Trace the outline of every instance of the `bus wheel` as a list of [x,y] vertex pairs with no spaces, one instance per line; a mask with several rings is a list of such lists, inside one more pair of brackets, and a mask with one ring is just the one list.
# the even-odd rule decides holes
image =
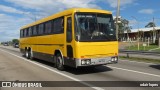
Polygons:
[[63,60],[60,54],[57,54],[56,57],[56,65],[57,69],[62,70],[60,71],[64,70]]
[[29,58],[29,53],[27,49],[25,51],[25,56],[28,60]]
[[53,57],[54,63],[53,67],[56,68],[57,68],[57,62],[56,64],[57,60],[56,58],[58,57],[56,56]]
[[32,60],[34,59],[33,57],[33,53],[32,50],[29,50],[28,53],[28,58]]

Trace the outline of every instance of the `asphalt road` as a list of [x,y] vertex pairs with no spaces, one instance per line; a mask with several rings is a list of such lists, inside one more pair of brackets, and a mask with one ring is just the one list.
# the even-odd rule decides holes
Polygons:
[[[146,63],[132,62],[125,60],[119,60],[119,64],[111,64],[104,66],[100,66],[93,69],[89,68],[73,69],[75,68],[68,68],[64,71],[60,71],[53,67],[54,66],[50,63],[35,59],[36,60],[28,60],[24,58],[17,48],[8,47],[0,46],[0,81],[13,81],[17,80],[22,81],[160,81],[160,65],[158,65],[150,63]],[[101,90],[151,90],[160,90],[160,88],[150,87],[103,87],[99,87],[91,83],[86,83],[83,82],[79,83],[88,86],[94,86],[92,87],[55,87],[31,88],[0,88],[0,90],[29,90],[27,89],[34,90],[62,90],[67,90],[65,89],[72,90],[83,90],[96,90],[94,89]]]

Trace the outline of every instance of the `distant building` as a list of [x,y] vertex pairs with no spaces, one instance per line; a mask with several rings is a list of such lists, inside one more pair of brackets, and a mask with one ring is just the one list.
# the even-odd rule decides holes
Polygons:
[[[137,40],[138,36],[138,30],[139,32],[139,36],[140,40],[143,40],[148,38],[153,39],[153,27],[149,28],[146,28],[132,29],[130,33],[125,32],[124,35],[123,34],[121,40],[125,41],[129,39],[136,40]],[[154,27],[155,33],[156,31],[155,35],[155,39],[158,39],[160,36],[160,27]]]

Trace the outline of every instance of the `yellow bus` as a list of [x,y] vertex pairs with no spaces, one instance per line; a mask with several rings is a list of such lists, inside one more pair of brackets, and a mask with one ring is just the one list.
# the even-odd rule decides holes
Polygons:
[[35,58],[45,60],[54,63],[55,67],[59,69],[59,70],[63,70],[65,66],[75,67],[75,68],[88,66],[92,66],[105,65],[109,63],[115,62],[116,64],[118,61],[118,42],[116,38],[116,33],[113,19],[111,11],[93,9],[83,8],[72,8],[53,15],[37,21],[21,28],[20,33],[20,50],[24,55],[26,58],[31,59]]

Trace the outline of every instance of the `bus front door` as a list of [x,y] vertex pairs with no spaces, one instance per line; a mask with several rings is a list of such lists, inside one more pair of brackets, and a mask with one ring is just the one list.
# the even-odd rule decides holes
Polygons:
[[73,37],[72,32],[72,17],[71,16],[67,16],[65,20],[66,20],[66,25],[65,23],[66,27],[66,46],[65,44],[66,48],[66,51],[65,49],[66,53],[66,56],[67,58],[64,63],[69,66],[71,66],[75,65],[75,62],[72,62],[74,61],[70,59],[73,59],[73,49],[72,42],[73,38],[72,35]]

